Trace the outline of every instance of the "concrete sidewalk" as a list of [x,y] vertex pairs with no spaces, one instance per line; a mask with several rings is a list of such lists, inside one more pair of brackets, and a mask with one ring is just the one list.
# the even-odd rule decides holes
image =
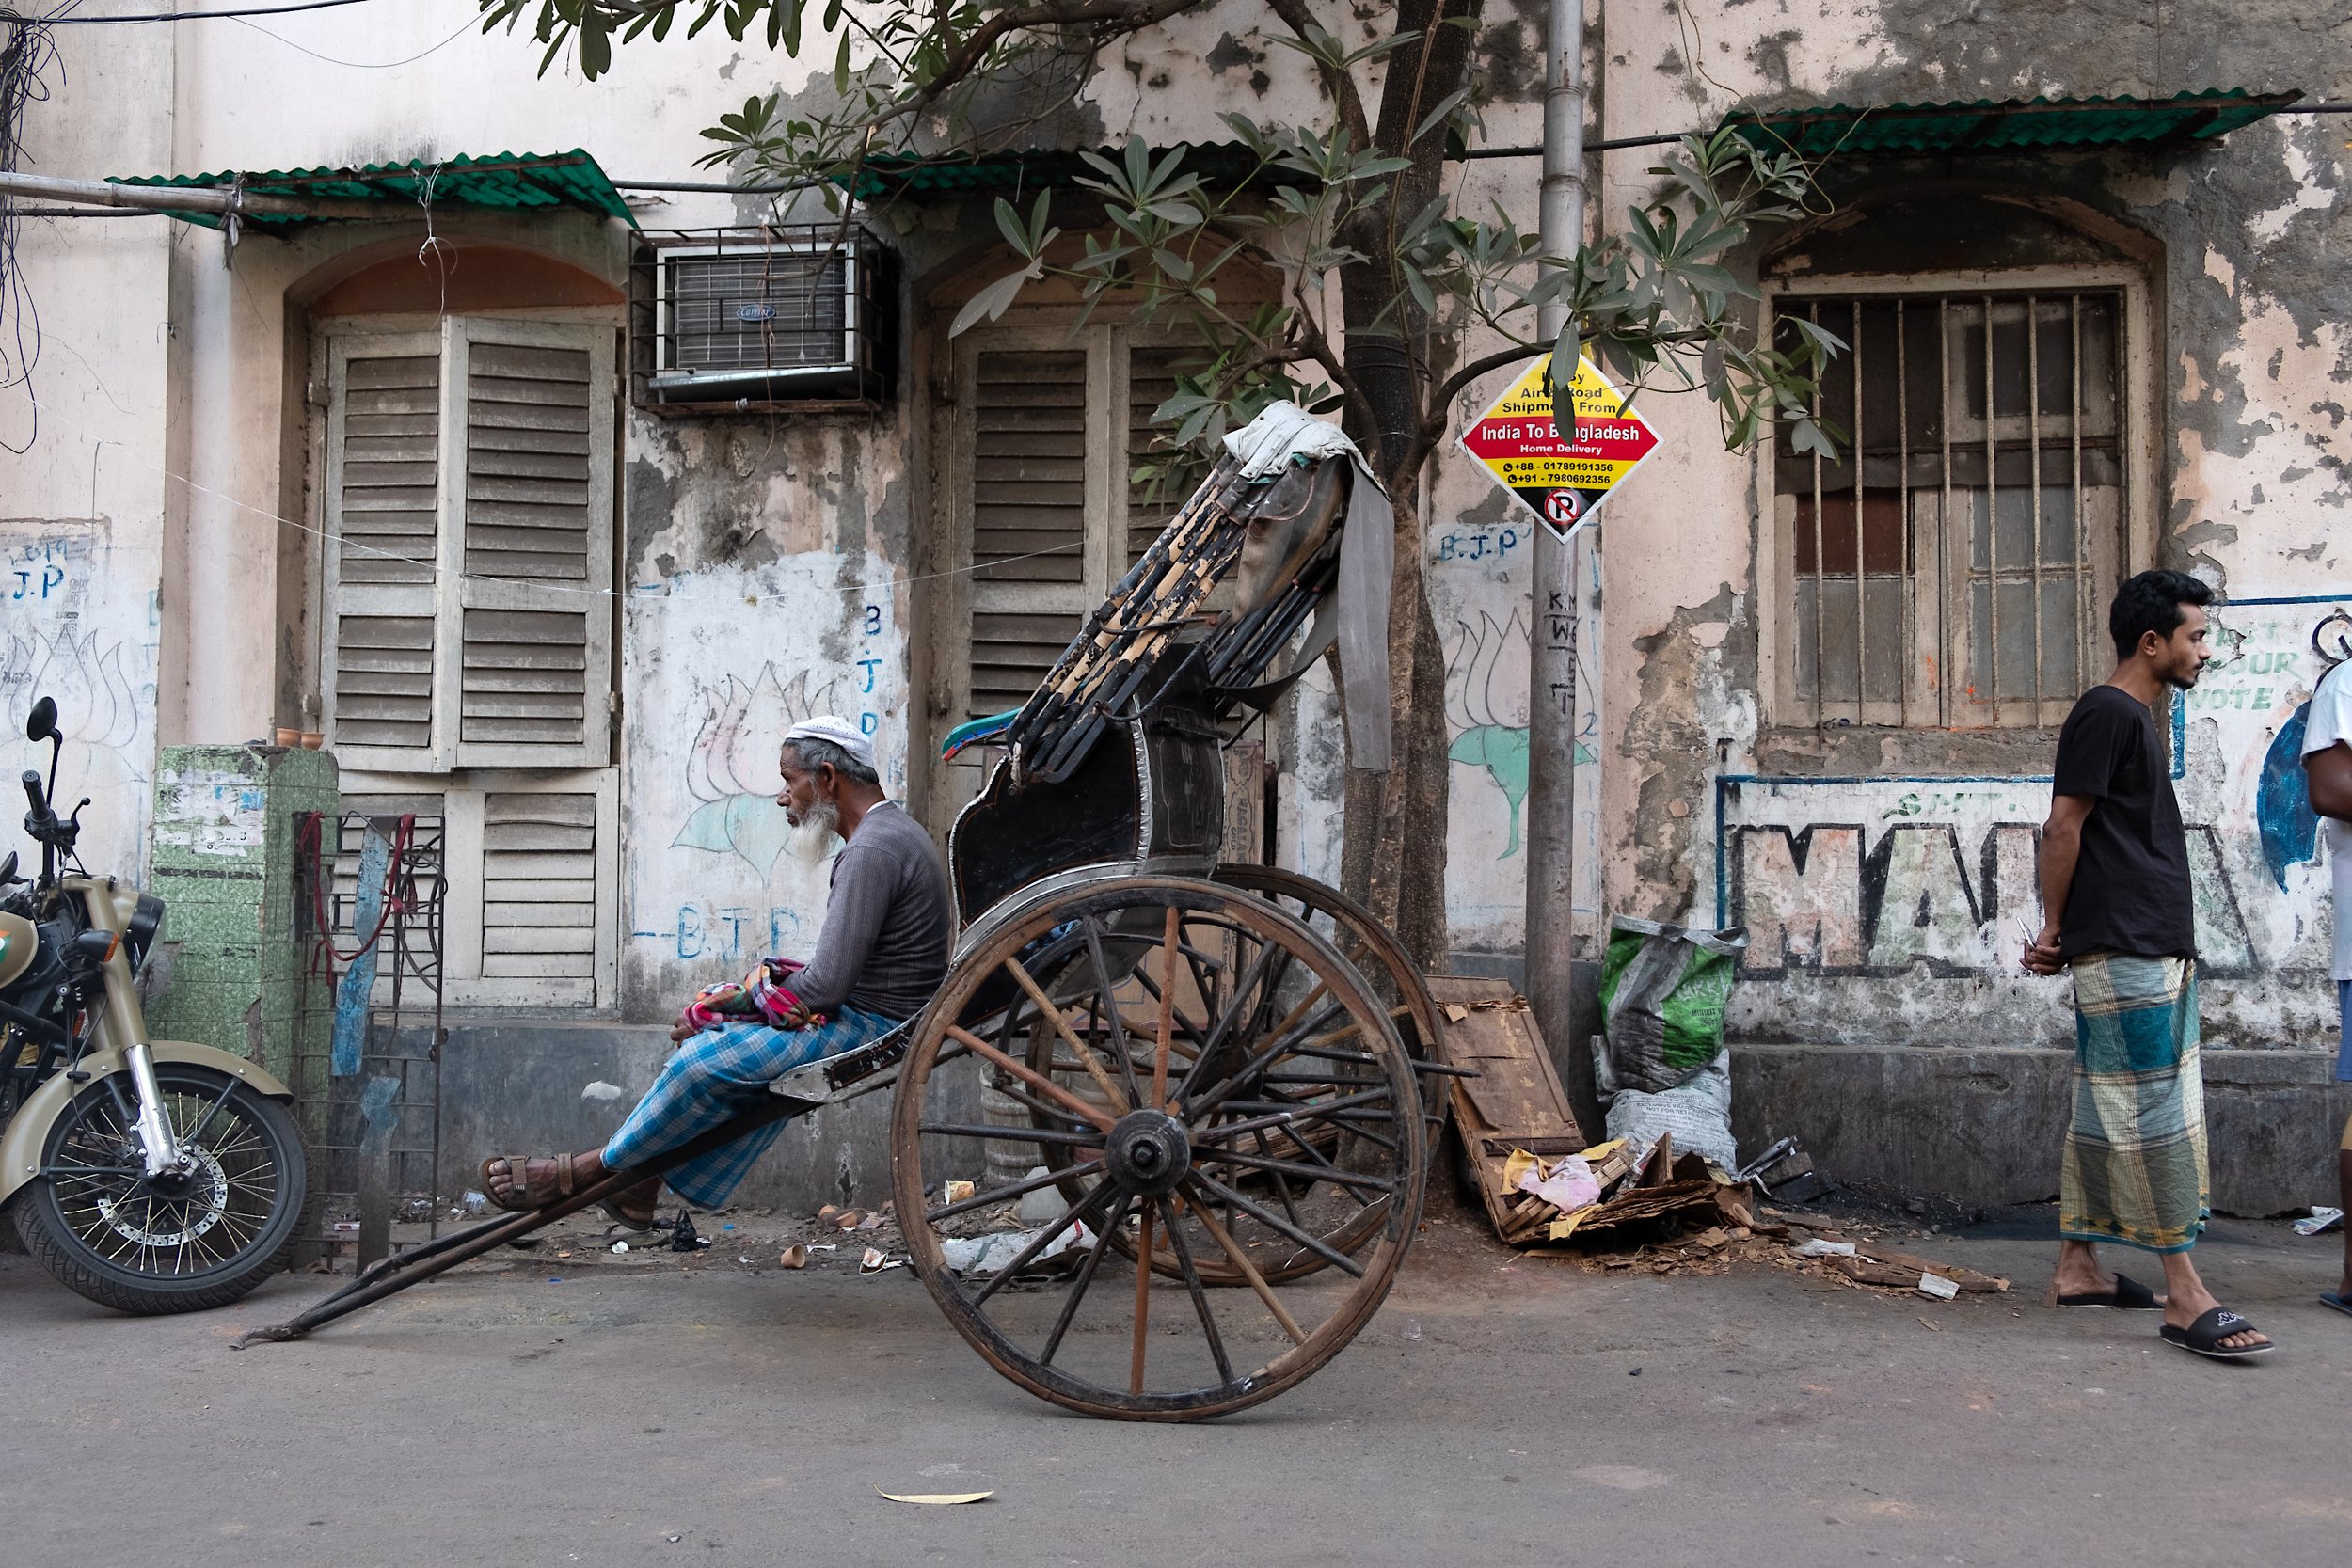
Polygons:
[[[2224,1222],[2199,1252],[2210,1283],[2282,1344],[2264,1364],[2215,1366],[2159,1343],[2154,1314],[2042,1309],[2047,1211],[2016,1212],[1964,1234],[1904,1238],[1911,1250],[2016,1279],[2010,1295],[1892,1296],[1750,1264],[1713,1277],[1637,1277],[1502,1251],[1470,1216],[1441,1207],[1381,1315],[1332,1366],[1273,1404],[1208,1427],[1090,1422],[1039,1403],[998,1377],[951,1332],[908,1271],[857,1277],[854,1246],[803,1274],[742,1267],[755,1223],[700,1258],[542,1251],[420,1289],[298,1344],[228,1348],[242,1328],[284,1318],[329,1282],[288,1275],[227,1313],[145,1321],[108,1316],[54,1284],[22,1255],[0,1258],[9,1395],[0,1416],[0,1471],[8,1477],[5,1560],[28,1568],[150,1558],[197,1564],[1045,1563],[1532,1564],[2335,1563],[2352,1534],[2352,1323],[2312,1301],[2333,1279],[2340,1238],[2296,1239],[2284,1224]],[[984,1505],[936,1510],[883,1502],[873,1490],[997,1490]]]

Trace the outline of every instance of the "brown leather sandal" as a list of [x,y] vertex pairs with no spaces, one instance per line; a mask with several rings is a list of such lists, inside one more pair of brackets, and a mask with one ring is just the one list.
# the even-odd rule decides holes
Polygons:
[[[536,1158],[515,1154],[490,1156],[479,1166],[485,1193],[494,1206],[510,1212],[526,1212],[544,1208],[574,1194],[574,1157],[568,1154]],[[503,1197],[498,1195],[490,1167],[504,1163],[508,1188]]]

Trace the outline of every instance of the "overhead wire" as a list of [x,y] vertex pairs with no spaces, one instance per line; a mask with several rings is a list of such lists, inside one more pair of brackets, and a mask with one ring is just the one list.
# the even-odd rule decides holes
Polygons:
[[[364,62],[343,59],[324,54],[231,13],[211,13],[224,16],[291,49],[325,63],[346,68],[367,70],[389,70],[412,64],[440,51],[474,27],[477,18],[469,17],[453,31],[430,47],[398,60],[384,62]],[[332,3],[353,3],[353,0],[332,0]]]
[[[38,305],[23,278],[17,254],[20,216],[14,202],[0,202],[0,392],[23,386],[31,410],[31,423],[21,447],[0,436],[0,449],[19,456],[29,451],[38,437],[40,407],[31,381],[41,350]],[[65,71],[49,29],[76,0],[69,0],[48,18],[8,18],[5,41],[0,41],[0,169],[16,170],[22,164],[24,112],[28,105],[49,99],[48,73],[54,70],[60,82]]]
[[373,2],[370,0],[302,0],[294,4],[219,9],[126,14],[55,15],[27,18],[12,12],[0,11],[0,21],[40,21],[52,24],[120,24],[167,23],[197,20],[226,19],[310,11]]
[[[353,552],[412,565],[434,564],[418,557],[358,543],[211,487],[160,464],[157,470],[166,478],[192,491]],[[1021,555],[1003,557],[939,572],[894,577],[877,581],[839,585],[840,593],[866,593],[880,589],[895,590],[918,583],[971,575],[1019,562],[1069,552],[1081,547],[1080,541]],[[628,598],[642,596],[649,586],[610,589],[580,588],[538,579],[532,585],[538,591],[597,598]],[[460,572],[453,575],[463,581],[513,581],[494,575]]]

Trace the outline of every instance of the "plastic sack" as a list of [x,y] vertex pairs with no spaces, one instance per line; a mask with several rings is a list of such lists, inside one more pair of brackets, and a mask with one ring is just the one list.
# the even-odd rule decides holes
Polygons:
[[1737,1169],[1736,1142],[1730,1125],[1730,1085],[1727,1058],[1719,1053],[1715,1060],[1702,1066],[1685,1085],[1658,1094],[1625,1088],[1616,1093],[1606,1110],[1606,1130],[1611,1138],[1626,1138],[1635,1149],[1645,1149],[1662,1134],[1671,1134],[1675,1155],[1696,1151],[1725,1172]]
[[1709,932],[1617,915],[1613,918],[1603,967],[1600,995],[1607,1048],[1594,1056],[1597,1087],[1604,1101],[1626,1090],[1655,1094],[1677,1088],[1691,1081],[1722,1053],[1724,1012],[1736,964],[1750,940],[1743,927]]

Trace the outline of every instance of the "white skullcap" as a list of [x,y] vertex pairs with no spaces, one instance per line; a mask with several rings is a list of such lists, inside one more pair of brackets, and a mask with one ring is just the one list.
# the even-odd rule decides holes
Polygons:
[[818,715],[796,722],[788,728],[784,738],[787,742],[803,739],[825,741],[837,746],[856,762],[870,768],[874,764],[871,742],[855,724],[836,715]]

